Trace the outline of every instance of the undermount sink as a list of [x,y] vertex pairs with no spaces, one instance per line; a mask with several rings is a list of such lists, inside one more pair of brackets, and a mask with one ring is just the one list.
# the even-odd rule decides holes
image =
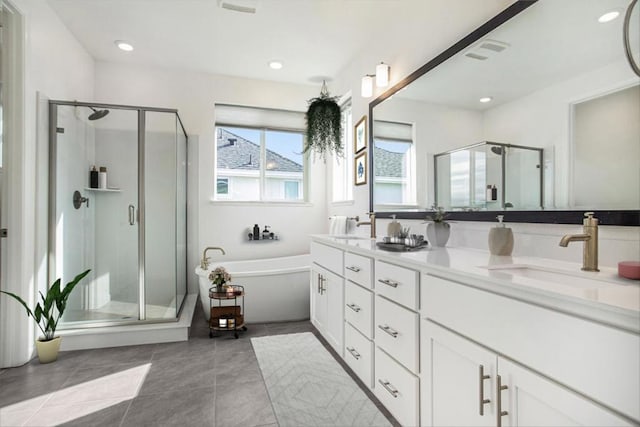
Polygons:
[[370,240],[370,238],[368,237],[359,236],[355,235],[329,235],[328,237],[335,239],[342,240]]
[[532,279],[567,286],[584,289],[595,289],[604,288],[611,285],[607,280],[607,277],[587,277],[587,275],[594,275],[599,273],[589,273],[578,271],[574,272],[525,264],[505,264],[503,265],[492,265],[482,267],[491,271],[495,277],[502,276],[506,276]]

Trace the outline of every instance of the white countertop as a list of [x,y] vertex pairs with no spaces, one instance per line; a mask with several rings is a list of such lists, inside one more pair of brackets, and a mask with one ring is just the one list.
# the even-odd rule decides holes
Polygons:
[[616,268],[601,267],[599,272],[586,272],[581,270],[581,264],[534,257],[517,257],[493,256],[487,251],[458,247],[430,247],[410,252],[390,252],[378,248],[375,241],[370,239],[340,239],[325,235],[313,235],[311,239],[351,252],[418,269],[423,272],[531,303],[621,328],[639,334],[640,330],[640,281],[618,277]]

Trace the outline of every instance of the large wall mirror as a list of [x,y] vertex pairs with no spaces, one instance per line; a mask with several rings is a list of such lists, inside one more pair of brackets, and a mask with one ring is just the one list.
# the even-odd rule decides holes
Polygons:
[[[511,221],[580,223],[582,212],[593,209],[603,218],[602,224],[640,225],[640,79],[627,62],[623,40],[623,23],[629,0],[541,0],[517,2],[370,103],[370,199],[371,209],[383,218],[395,213],[400,218],[424,218],[424,212],[434,205],[445,207],[456,219],[495,220],[496,211],[503,211]],[[640,8],[638,4],[631,13],[631,49],[640,57]],[[598,22],[602,15],[616,10],[620,16],[608,22]]]

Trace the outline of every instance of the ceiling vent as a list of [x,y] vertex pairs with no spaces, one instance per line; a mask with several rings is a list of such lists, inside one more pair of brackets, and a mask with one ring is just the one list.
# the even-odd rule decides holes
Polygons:
[[221,8],[237,12],[244,13],[255,14],[257,10],[257,0],[218,0],[218,6]]
[[499,41],[488,39],[486,39],[481,41],[468,50],[464,55],[472,59],[479,60],[483,61],[502,52],[507,49],[510,45],[506,43]]

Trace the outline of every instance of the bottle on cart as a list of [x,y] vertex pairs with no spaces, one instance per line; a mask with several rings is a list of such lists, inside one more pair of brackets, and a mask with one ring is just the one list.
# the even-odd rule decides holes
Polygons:
[[259,240],[260,236],[260,229],[258,225],[259,224],[255,224],[253,228],[253,240]]

